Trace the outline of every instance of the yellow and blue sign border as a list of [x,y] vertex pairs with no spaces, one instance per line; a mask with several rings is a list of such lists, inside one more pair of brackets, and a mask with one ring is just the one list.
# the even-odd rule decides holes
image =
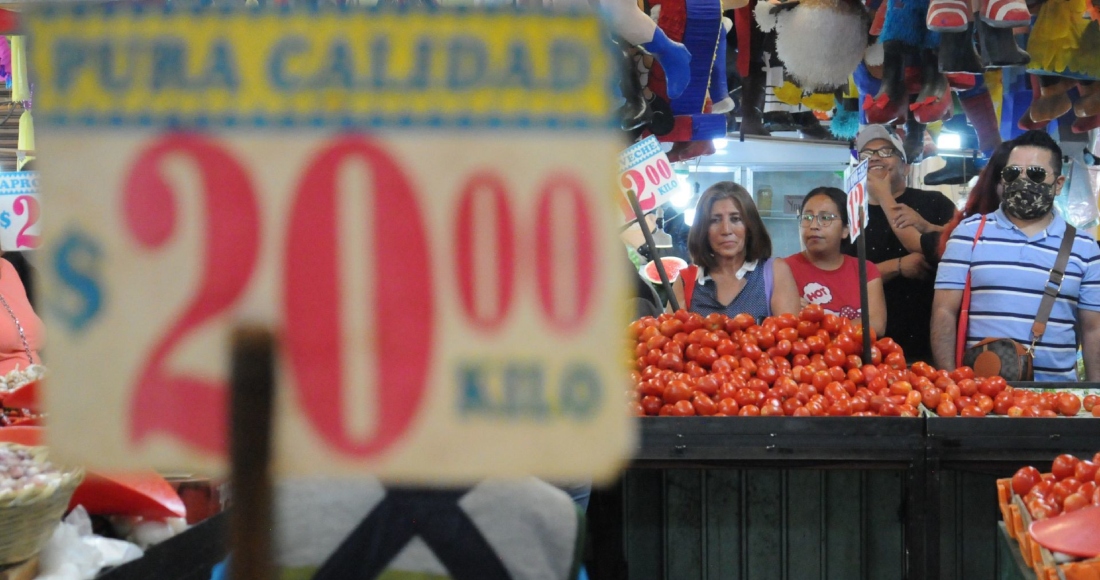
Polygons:
[[612,88],[619,72],[609,39],[595,13],[452,9],[416,10],[353,9],[311,10],[174,10],[85,6],[54,6],[34,11],[27,20],[31,74],[36,83],[35,116],[41,125],[67,127],[267,128],[416,129],[610,130],[616,126]]

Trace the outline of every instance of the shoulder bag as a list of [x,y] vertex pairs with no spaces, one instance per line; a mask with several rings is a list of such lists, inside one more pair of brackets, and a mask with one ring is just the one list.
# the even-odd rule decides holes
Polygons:
[[[974,369],[975,375],[981,377],[1000,376],[1010,381],[1033,381],[1033,353],[1035,346],[1044,333],[1055,300],[1058,295],[1076,232],[1073,226],[1066,224],[1066,228],[1059,251],[1045,287],[1043,296],[1031,330],[1031,343],[1026,347],[1014,340],[1007,338],[985,338],[972,347],[962,352],[961,363]],[[960,315],[958,346],[965,346],[967,327]],[[964,291],[964,311],[968,314],[970,295],[970,273]],[[978,236],[974,238],[976,246]],[[979,236],[982,229],[979,225]]]

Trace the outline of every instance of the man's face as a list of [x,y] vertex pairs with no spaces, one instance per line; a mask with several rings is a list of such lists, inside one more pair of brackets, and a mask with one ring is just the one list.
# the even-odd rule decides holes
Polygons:
[[[861,158],[869,155],[869,161],[868,172],[876,173],[880,176],[888,176],[892,182],[899,179],[904,180],[905,169],[906,165],[902,158],[902,152],[895,148],[891,141],[884,139],[877,139],[867,142],[860,151]],[[887,152],[892,154],[884,158],[879,156]]]
[[[1041,182],[1051,185],[1055,196],[1059,194],[1066,177],[1054,174],[1052,159],[1053,152],[1043,148],[1030,146],[1019,146],[1012,150],[1006,163],[1006,169],[1012,167],[1018,168],[1020,175],[1017,179],[1031,179],[1034,175],[1029,176],[1028,168],[1043,168],[1046,174]],[[1003,176],[1001,182],[1005,184]]]

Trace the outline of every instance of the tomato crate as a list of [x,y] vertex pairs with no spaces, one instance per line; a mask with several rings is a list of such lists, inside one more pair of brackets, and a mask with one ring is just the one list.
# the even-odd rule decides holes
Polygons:
[[1044,580],[1100,580],[1100,557],[1083,560],[1065,562],[1063,558],[1056,555],[1042,546],[1031,537],[1029,530],[1033,520],[1021,497],[1013,492],[1010,478],[997,480],[998,499],[1008,535],[1018,543],[1021,554],[1026,564],[1035,571],[1037,578]]

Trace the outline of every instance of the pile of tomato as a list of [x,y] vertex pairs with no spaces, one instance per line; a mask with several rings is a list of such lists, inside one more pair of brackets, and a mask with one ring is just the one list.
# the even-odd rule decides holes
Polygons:
[[908,368],[902,348],[889,337],[874,339],[869,363],[862,359],[863,330],[860,325],[842,317],[826,313],[819,305],[809,305],[797,315],[787,314],[766,318],[760,325],[747,313],[730,318],[716,313],[705,317],[684,310],[636,320],[628,328],[632,351],[633,409],[640,416],[691,416],[918,416],[922,405],[942,416],[982,416],[993,414],[1022,417],[1077,415],[1082,406],[1100,416],[1100,405],[1087,398],[1084,402],[1073,393],[1040,393],[1010,388],[1002,377],[977,378],[968,366],[948,372],[919,361]]
[[1025,505],[1033,519],[1043,519],[1074,511],[1089,506],[1100,506],[1100,451],[1090,459],[1081,459],[1069,454],[1060,455],[1054,460],[1050,473],[1040,473],[1038,469],[1032,466],[1023,467],[1014,474],[1011,481],[1013,492],[1022,497]]

